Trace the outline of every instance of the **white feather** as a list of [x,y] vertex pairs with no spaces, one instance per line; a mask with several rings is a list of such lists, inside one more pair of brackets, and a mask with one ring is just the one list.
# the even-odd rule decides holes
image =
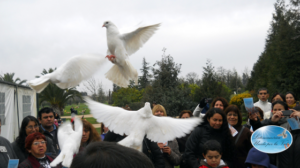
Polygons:
[[128,55],[132,55],[134,53],[140,48],[142,47],[144,43],[146,43],[155,32],[158,28],[161,25],[159,24],[154,24],[156,25],[144,26],[146,27],[141,27],[132,32],[121,35],[121,39],[123,39],[124,45],[126,49]]
[[193,128],[201,123],[201,119],[197,117],[198,118],[182,119],[176,119],[169,117],[157,117],[152,115],[152,111],[150,107],[150,103],[145,103],[145,106],[137,111],[128,111],[122,108],[109,106],[101,103],[96,102],[86,97],[85,100],[91,112],[98,122],[102,122],[112,131],[116,133],[121,135],[125,134],[128,135],[126,138],[119,142],[120,144],[129,147],[142,150],[141,149],[142,142],[145,135],[151,140],[157,142],[163,142],[167,141],[172,140],[177,137],[181,137],[191,132]]
[[129,62],[128,57],[142,47],[144,43],[146,43],[155,32],[161,24],[150,25],[150,26],[141,27],[130,33],[120,34],[118,29],[111,21],[106,21],[103,26],[107,28],[107,42],[108,48],[107,55],[115,55],[115,60],[111,62],[117,66],[113,66],[106,74],[106,77],[114,83],[122,87],[127,87],[130,80],[134,80],[137,85],[138,79],[138,74],[136,70]]
[[130,80],[134,80],[134,81],[137,86],[138,82],[138,74],[136,70],[131,64],[128,60],[124,60],[126,61],[125,65],[121,66],[115,64],[105,75],[107,79],[111,80],[115,84],[122,87],[126,88],[130,84],[129,82]]
[[70,167],[73,159],[73,155],[77,153],[78,153],[81,142],[83,129],[83,125],[81,120],[77,118],[76,117],[74,122],[75,132],[72,128],[72,124],[68,121],[61,125],[59,129],[58,130],[58,134],[57,134],[60,147],[61,151],[59,155],[51,162],[50,166],[53,167],[57,166],[58,164],[62,162],[62,165],[66,167]]
[[39,93],[49,84],[49,82],[55,83],[56,85],[62,89],[72,88],[73,87],[77,86],[80,82],[89,78],[100,68],[102,64],[106,61],[103,55],[97,54],[85,54],[83,55],[75,56],[73,57],[54,71],[53,73],[47,74],[39,78],[31,80],[27,82],[30,87],[35,90]]

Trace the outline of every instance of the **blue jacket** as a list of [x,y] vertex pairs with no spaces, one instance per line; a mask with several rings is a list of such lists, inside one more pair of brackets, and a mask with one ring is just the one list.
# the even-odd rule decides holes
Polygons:
[[269,168],[278,168],[275,166],[270,164],[270,162],[268,154],[258,151],[257,149],[253,147],[249,152],[247,158],[245,162],[249,168],[251,168],[251,164],[259,165]]

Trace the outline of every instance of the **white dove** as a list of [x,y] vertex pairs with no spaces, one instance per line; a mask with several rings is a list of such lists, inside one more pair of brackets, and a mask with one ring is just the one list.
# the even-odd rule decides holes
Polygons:
[[278,136],[282,136],[283,139],[287,138],[286,128],[285,130],[284,128],[284,131],[280,134],[276,135]]
[[80,82],[89,78],[98,70],[105,61],[105,59],[103,55],[99,54],[82,54],[84,55],[75,56],[70,59],[65,63],[58,68],[53,72],[49,74],[44,75],[39,78],[34,79],[27,82],[28,85],[33,89],[39,93],[43,91],[47,86],[50,82],[55,83],[59,88],[64,89],[70,88],[79,85]]
[[134,80],[137,85],[138,79],[138,75],[137,70],[133,67],[129,61],[128,56],[134,53],[145,44],[158,28],[160,24],[151,25],[149,26],[141,27],[132,32],[124,34],[120,34],[118,29],[113,23],[109,21],[105,21],[102,27],[106,27],[107,41],[108,49],[106,57],[114,64],[112,68],[105,74],[107,78],[117,85],[123,87],[127,87],[130,80]]
[[89,98],[85,97],[85,100],[92,114],[97,120],[98,122],[102,122],[112,131],[116,133],[121,135],[125,134],[128,136],[121,141],[120,140],[119,144],[136,149],[140,151],[142,150],[142,142],[145,135],[147,135],[147,138],[155,142],[165,142],[173,139],[177,137],[182,137],[186,134],[190,133],[193,129],[193,128],[201,123],[201,119],[197,117],[188,119],[176,119],[169,117],[158,117],[153,115],[150,107],[150,103],[146,102],[144,107],[136,111],[128,111],[122,108],[109,106],[104,104],[100,103],[94,101]]
[[81,120],[75,117],[74,123],[75,131],[72,129],[72,125],[69,120],[66,123],[62,124],[58,130],[58,140],[61,150],[60,154],[52,161],[50,165],[51,167],[55,167],[57,165],[62,162],[62,165],[66,167],[70,167],[73,159],[73,155],[77,153],[78,153],[80,147],[82,136],[83,129],[83,125]]

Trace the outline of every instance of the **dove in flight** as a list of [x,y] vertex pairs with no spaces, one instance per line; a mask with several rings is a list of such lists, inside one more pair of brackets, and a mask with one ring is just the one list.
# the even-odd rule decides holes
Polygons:
[[65,123],[64,123],[59,127],[57,137],[58,135],[58,140],[61,150],[60,154],[52,161],[50,165],[51,167],[55,167],[57,165],[62,162],[62,165],[66,167],[70,167],[73,159],[74,154],[77,154],[79,150],[81,142],[83,130],[83,126],[82,121],[78,118],[75,117],[74,123],[74,127],[75,131],[73,130],[72,125],[69,120]]
[[286,128],[285,130],[284,128],[284,131],[280,134],[276,135],[278,136],[282,136],[283,139],[287,138]]
[[157,24],[141,27],[132,32],[124,34],[120,34],[118,28],[110,21],[105,21],[103,25],[106,29],[107,41],[108,49],[106,58],[107,58],[114,64],[112,68],[105,74],[107,78],[117,85],[123,87],[128,87],[130,80],[134,80],[136,85],[138,81],[138,74],[136,69],[132,65],[129,61],[128,57],[134,53],[146,43],[155,32],[161,24]]
[[112,131],[116,133],[122,135],[124,134],[128,136],[118,143],[124,146],[129,147],[142,151],[142,142],[145,135],[147,136],[147,138],[155,142],[166,142],[173,139],[177,138],[182,137],[191,132],[195,127],[201,123],[201,119],[197,117],[193,118],[185,119],[177,119],[169,117],[158,117],[153,115],[151,110],[150,103],[146,102],[144,107],[136,111],[128,111],[122,108],[118,107],[114,107],[110,106],[100,103],[94,101],[89,98],[85,97],[86,104],[87,104],[94,118],[96,118],[98,122],[102,122],[106,126]]
[[105,61],[105,59],[103,55],[99,54],[82,54],[84,55],[75,56],[70,59],[65,63],[58,68],[53,72],[48,74],[46,74],[38,78],[28,81],[27,84],[38,93],[42,92],[47,86],[50,82],[55,83],[59,88],[64,89],[71,88],[77,86],[80,82],[89,78],[98,70]]

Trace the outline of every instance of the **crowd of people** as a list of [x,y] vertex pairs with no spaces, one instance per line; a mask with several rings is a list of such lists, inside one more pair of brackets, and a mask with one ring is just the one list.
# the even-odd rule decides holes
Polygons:
[[[295,94],[289,91],[286,95],[279,93],[275,93],[268,102],[269,94],[267,88],[260,88],[258,92],[259,101],[253,104],[257,113],[249,113],[247,122],[243,125],[243,118],[240,109],[235,105],[229,104],[226,99],[220,97],[214,98],[211,104],[206,97],[202,99],[193,112],[188,110],[184,110],[180,113],[179,118],[184,119],[192,117],[198,117],[202,118],[202,122],[189,134],[184,137],[177,138],[166,142],[154,142],[150,140],[145,136],[143,141],[142,152],[116,144],[127,136],[125,135],[119,135],[110,130],[102,123],[101,126],[101,133],[99,134],[92,124],[82,118],[83,130],[79,153],[75,155],[71,166],[72,168],[83,167],[140,167],[171,168],[178,166],[182,168],[265,168],[296,168],[300,167],[300,137],[300,130],[292,130],[286,119],[293,117],[295,118],[300,117],[300,107],[297,102]],[[23,118],[19,134],[14,142],[10,143],[3,137],[0,136],[0,167],[7,167],[8,163],[11,159],[19,159],[19,168],[50,168],[50,163],[60,152],[57,134],[60,125],[55,125],[55,119],[59,116],[50,108],[46,107],[41,109],[38,113],[38,118],[31,116]],[[250,140],[252,133],[257,129],[267,125],[276,125],[285,128],[292,133],[293,142],[289,148],[281,153],[273,154],[266,154],[254,148]],[[163,106],[159,104],[154,104],[152,108],[152,114],[158,117],[163,117],[167,116],[167,112]],[[291,116],[283,116],[282,110],[292,110]],[[233,134],[230,127],[234,128],[237,131]],[[60,164],[55,167],[59,168],[63,166]],[[1,132],[1,120],[0,122],[0,134]]]

